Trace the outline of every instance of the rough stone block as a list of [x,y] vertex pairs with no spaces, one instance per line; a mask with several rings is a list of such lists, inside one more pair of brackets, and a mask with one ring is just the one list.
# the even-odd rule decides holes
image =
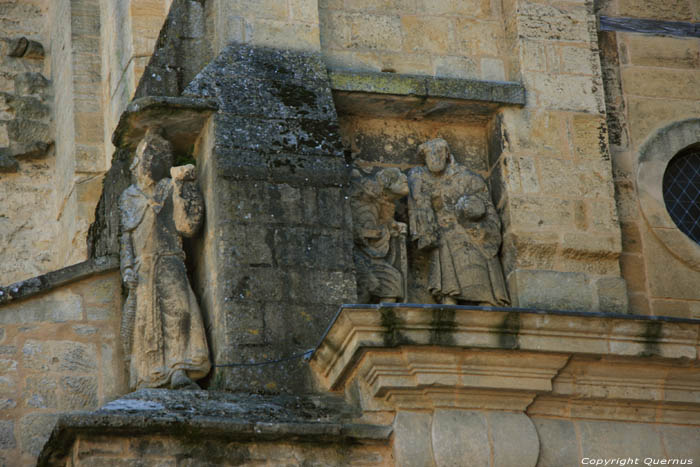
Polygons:
[[25,302],[8,306],[0,314],[0,324],[13,324],[39,322],[61,322],[82,320],[83,314],[83,307],[80,295],[61,291],[49,296],[38,298]]
[[402,48],[402,23],[398,16],[387,16],[363,14],[349,16],[350,26],[350,33],[349,44],[350,48],[374,49],[394,51],[400,51]]
[[27,377],[25,381],[25,386],[23,391],[24,405],[33,408],[57,408],[57,390],[58,386],[54,378],[43,376]]
[[43,371],[78,372],[89,372],[97,368],[97,352],[94,344],[86,344],[77,342],[65,341],[41,341],[28,339],[22,348],[23,364],[25,368]]
[[489,465],[491,451],[487,433],[488,431],[487,424],[484,414],[479,412],[460,410],[448,410],[440,409],[433,412],[432,439],[434,458],[437,465],[458,465],[468,458],[473,465]]
[[562,75],[550,73],[524,72],[523,77],[524,84],[529,91],[528,95],[531,99],[536,97],[538,106],[549,109],[600,114],[604,111],[604,97],[601,89],[596,86],[592,85],[590,77],[573,75]]
[[588,42],[595,41],[596,33],[596,18],[588,13],[586,7],[580,4],[567,8],[531,2],[524,2],[518,4],[518,32],[520,36],[531,39],[537,39]]
[[397,465],[412,467],[420,467],[433,465],[433,461],[431,437],[431,424],[432,418],[430,413],[400,411],[396,416],[394,423],[394,455]]
[[627,55],[632,65],[671,68],[680,68],[697,69],[700,65],[700,45],[695,38],[680,38],[627,34],[624,41],[627,46]]
[[499,59],[489,58],[482,58],[480,62],[481,66],[481,78],[485,80],[502,81],[506,80],[505,70],[503,60]]
[[248,302],[236,300],[227,302],[224,307],[225,311],[225,329],[226,339],[229,346],[250,345],[260,345],[265,343],[265,316],[262,303],[256,302]]
[[577,439],[575,428],[573,422],[568,420],[552,419],[533,417],[533,421],[539,436],[540,444],[540,452],[537,467],[553,467],[569,465],[576,465],[580,461],[577,443],[572,441]]
[[535,427],[529,417],[523,413],[499,412],[486,412],[492,440],[494,465],[503,466],[525,466],[536,467],[540,450],[540,441]]
[[598,297],[599,311],[606,313],[628,313],[628,301],[626,283],[624,279],[620,277],[604,277],[596,280],[596,289]]
[[27,72],[18,74],[15,76],[14,81],[15,93],[20,96],[27,96],[32,95],[41,97],[45,96],[51,83],[40,73]]
[[536,226],[540,227],[549,226],[561,226],[572,225],[574,222],[574,203],[568,199],[547,198],[531,196],[527,197],[521,196],[517,197],[513,196],[507,209],[513,226]]
[[637,254],[622,254],[620,258],[620,266],[622,275],[626,281],[627,287],[630,292],[647,293],[646,278],[646,269],[643,257]]
[[12,420],[0,420],[0,449],[12,449],[16,447],[16,440],[14,434],[14,430],[15,422]]
[[[498,22],[477,21],[471,18],[455,18],[453,25],[453,35],[454,39],[448,41],[450,54],[471,57],[479,57],[483,56],[500,57],[501,55],[500,44],[503,44],[505,40],[502,25]],[[416,36],[415,40],[420,40],[420,36]]]
[[580,435],[581,451],[585,457],[594,458],[618,457],[623,458],[627,457],[626,453],[634,453],[635,457],[642,458],[648,457],[660,459],[666,457],[661,440],[661,436],[653,424],[627,423],[608,421],[589,421],[581,420],[576,422]]
[[413,52],[424,52],[434,54],[443,54],[448,50],[450,24],[448,18],[411,16],[401,16],[401,27],[403,35],[403,50]]
[[[653,67],[627,67],[622,69],[622,77],[624,89],[634,90],[634,94],[640,96],[677,99],[700,100],[700,74],[695,70],[679,70],[664,69]],[[673,86],[668,86],[667,83],[673,83]]]
[[479,76],[477,65],[475,61],[468,57],[444,56],[436,56],[433,61],[434,63],[434,74],[438,77],[461,78],[478,78]]
[[694,18],[690,6],[691,3],[686,0],[646,0],[642,2],[634,0],[620,0],[617,7],[619,16],[646,18],[661,20],[690,21]]
[[21,143],[46,142],[50,142],[49,129],[48,125],[36,120],[32,120],[21,118],[12,120],[8,123],[7,128],[9,138],[13,141]]
[[97,408],[98,398],[97,389],[98,391],[97,378],[92,376],[65,376],[60,379],[61,394],[59,401],[59,407],[64,410],[85,410]]
[[513,299],[517,298],[517,306],[549,310],[586,311],[593,311],[593,295],[588,277],[581,273],[535,270],[515,270],[508,277],[509,288]]
[[42,448],[48,439],[58,417],[57,414],[32,413],[24,416],[19,421],[19,435],[20,447],[22,452],[31,454],[33,456],[38,456]]

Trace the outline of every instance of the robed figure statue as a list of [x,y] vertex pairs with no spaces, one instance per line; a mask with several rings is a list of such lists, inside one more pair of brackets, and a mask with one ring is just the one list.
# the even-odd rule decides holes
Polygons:
[[442,139],[434,139],[419,146],[418,151],[426,165],[413,168],[409,173],[409,221],[411,237],[418,249],[426,251],[430,256],[429,291],[440,304],[470,303],[500,306],[510,304],[498,255],[501,244],[501,222],[483,178],[454,161],[447,143]]
[[155,132],[150,130],[138,146],[131,168],[136,183],[128,187],[120,197],[121,230],[121,265],[122,279],[129,291],[122,316],[122,335],[127,356],[130,360],[130,388],[159,387],[197,389],[196,380],[205,376],[210,370],[209,354],[200,309],[188,280],[181,236],[189,237],[194,235],[202,223],[204,212],[203,199],[196,183],[194,166],[172,167],[173,155],[170,143]]
[[350,198],[353,217],[354,259],[357,274],[358,298],[360,303],[385,302],[396,302],[406,299],[407,275],[407,264],[406,243],[407,227],[405,223],[397,222],[394,218],[396,201],[409,193],[406,176],[396,168],[380,169],[376,174],[362,177],[358,172],[354,173]]

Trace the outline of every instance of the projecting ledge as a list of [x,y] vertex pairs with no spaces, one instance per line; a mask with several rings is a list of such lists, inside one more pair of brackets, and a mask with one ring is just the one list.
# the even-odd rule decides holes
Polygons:
[[311,365],[321,383],[334,390],[341,390],[355,378],[360,378],[376,400],[388,401],[395,407],[410,404],[444,405],[446,396],[453,404],[505,410],[524,410],[538,398],[538,410],[549,410],[560,402],[575,399],[621,399],[652,404],[682,405],[685,414],[700,423],[700,362],[698,358],[700,320],[693,320],[595,313],[542,311],[509,308],[398,304],[379,305],[347,305],[343,306],[311,359]]
[[149,96],[133,100],[122,114],[118,125],[112,137],[113,144],[119,148],[134,148],[141,140],[148,128],[159,128],[173,145],[176,152],[188,152],[210,116],[218,110],[218,104],[212,99],[189,97]]
[[388,118],[475,121],[485,121],[501,106],[521,106],[525,104],[525,89],[521,84],[513,82],[490,81],[410,75],[388,73],[330,71],[329,75],[335,103],[339,114],[366,115]]

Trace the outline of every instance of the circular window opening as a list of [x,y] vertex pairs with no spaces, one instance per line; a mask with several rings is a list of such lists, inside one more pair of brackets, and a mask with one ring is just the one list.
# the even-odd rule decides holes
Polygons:
[[700,245],[700,147],[695,146],[685,149],[672,158],[668,164],[663,177],[663,195],[666,208],[671,218],[681,231]]

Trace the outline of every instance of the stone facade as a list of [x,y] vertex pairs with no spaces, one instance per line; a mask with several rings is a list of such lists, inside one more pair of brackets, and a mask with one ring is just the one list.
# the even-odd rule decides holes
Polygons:
[[[700,15],[696,0],[376,0],[0,0],[0,286],[0,330],[0,464],[28,464],[37,458],[56,418],[58,426],[41,459],[45,463],[140,462],[187,465],[198,451],[178,434],[194,426],[228,443],[212,445],[209,461],[222,462],[222,452],[235,452],[239,463],[273,462],[381,465],[448,465],[466,457],[487,465],[566,465],[597,457],[619,456],[693,458],[697,461],[698,400],[692,392],[697,384],[700,247],[679,231],[669,216],[660,192],[666,166],[677,152],[700,142],[699,41],[696,31]],[[353,414],[315,424],[313,411],[291,420],[268,420],[252,408],[229,426],[205,410],[200,420],[164,403],[152,427],[119,432],[118,423],[136,423],[129,406],[77,416],[58,415],[71,410],[92,410],[127,393],[128,376],[118,336],[124,295],[115,267],[120,235],[117,197],[132,182],[128,170],[136,145],[148,128],[160,131],[172,143],[177,166],[194,162],[207,211],[201,233],[184,242],[185,262],[202,313],[214,371],[200,382],[203,389],[265,393],[258,406],[281,404],[280,394],[336,392]],[[351,174],[408,173],[423,164],[417,146],[436,137],[447,141],[456,163],[485,180],[501,224],[502,245],[497,255],[512,308],[493,311],[461,305],[439,307],[428,287],[430,257],[409,239],[402,281],[404,300],[429,307],[345,307],[334,320],[339,305],[358,301],[354,261]],[[410,202],[399,198],[389,214],[395,224],[410,224]],[[136,405],[145,410],[161,396],[148,392]],[[447,433],[458,433],[470,442],[458,446]],[[334,405],[313,398],[301,404]]]

